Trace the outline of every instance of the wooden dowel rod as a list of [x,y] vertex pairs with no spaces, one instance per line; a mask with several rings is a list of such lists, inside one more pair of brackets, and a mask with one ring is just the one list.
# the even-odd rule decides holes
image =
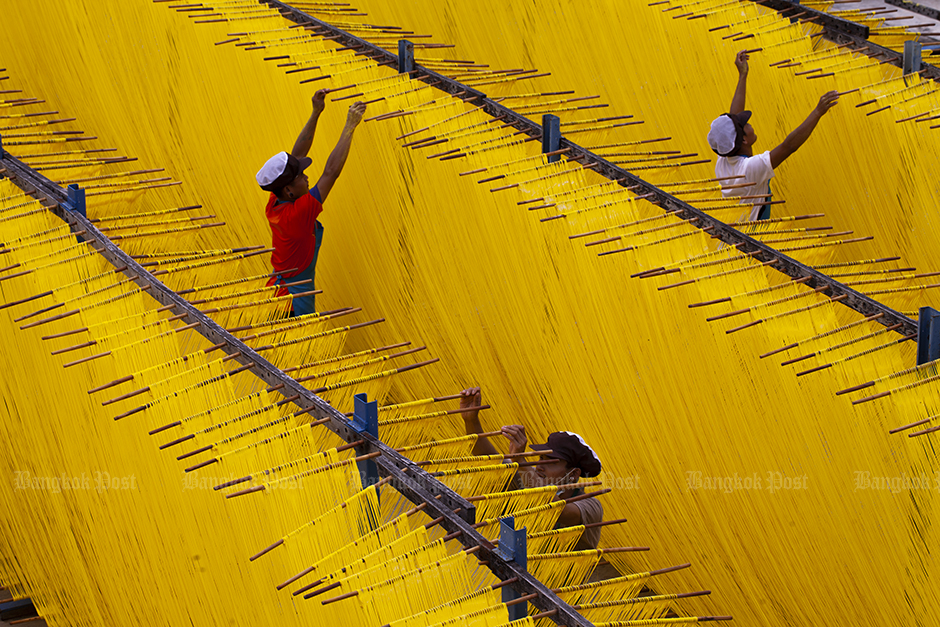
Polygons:
[[[186,435],[171,441],[159,446],[160,451],[165,449],[195,438],[195,434],[188,434]],[[152,435],[158,433],[169,426],[165,426],[154,430],[149,433]],[[173,424],[179,425],[181,424],[180,420],[175,423],[170,423]]]
[[410,516],[418,512],[424,510],[427,505],[426,501],[417,506],[407,511],[402,515],[406,516]]
[[48,291],[28,297],[0,305],[0,309],[4,309],[13,306],[33,301],[46,296],[53,295],[55,291]]
[[56,355],[92,346],[97,345],[97,341],[91,339],[91,341],[57,350],[50,353],[52,355]]
[[[340,446],[336,448],[336,452],[341,452],[365,444],[365,440],[357,440]],[[375,453],[373,455],[377,456],[381,453]]]
[[268,547],[253,555],[249,557],[249,561],[253,561],[274,549],[284,544],[283,538],[277,541]]
[[219,460],[215,458],[212,458],[194,466],[184,469],[188,473],[218,462]]
[[239,496],[261,491],[265,490],[265,486],[261,485],[262,486],[255,486],[239,491],[231,493],[226,495],[226,499],[233,498]]
[[359,595],[359,591],[357,590],[342,595],[321,601],[321,604],[324,605],[330,604],[342,600],[355,597]]
[[908,437],[916,437],[934,432],[940,430],[940,426],[936,426],[927,429],[911,433]]
[[[320,585],[325,581],[321,578],[292,592],[292,596],[296,596],[314,588]],[[335,583],[331,586],[329,586],[310,595],[307,598],[321,594],[331,589],[335,589],[339,584]],[[314,568],[306,569],[307,572],[311,572]]]
[[496,590],[506,586],[510,585],[519,581],[519,577],[513,577],[506,580],[497,583],[492,585],[491,588],[492,590]]
[[284,582],[276,586],[276,590],[280,590],[315,570],[315,566],[311,566],[303,570],[298,574],[293,576]]
[[[550,486],[557,490],[563,490],[588,487],[592,487],[602,485],[602,482],[596,481],[598,482],[580,483],[574,483],[554,486]],[[465,498],[469,502],[476,502],[486,500],[486,495],[479,495]]]
[[925,424],[933,420],[936,416],[932,416],[927,418],[926,418],[910,424],[890,430],[889,433],[892,434]]
[[507,607],[516,605],[527,602],[538,597],[538,593],[532,593],[512,600],[505,603]]
[[603,521],[584,525],[585,529],[592,528],[601,527],[611,525],[622,524],[628,522],[628,519],[624,518],[607,521]]
[[652,571],[650,571],[649,575],[652,576],[663,574],[685,569],[691,567],[691,563],[687,563],[679,565],[665,568]]
[[128,375],[97,387],[88,390],[88,394],[90,394],[105,390],[118,385],[122,383],[134,380],[134,375]]
[[[836,395],[841,395],[861,390],[875,385],[875,381],[870,381],[865,383],[864,383],[841,390],[836,392]],[[792,344],[793,347],[797,346],[796,344]]]
[[32,312],[28,314],[14,318],[13,322],[18,322],[24,320],[58,309],[65,306],[65,303],[58,303]]

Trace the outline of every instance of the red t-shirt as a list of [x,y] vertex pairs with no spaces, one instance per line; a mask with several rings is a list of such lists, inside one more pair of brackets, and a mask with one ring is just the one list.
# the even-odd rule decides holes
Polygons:
[[277,196],[271,192],[265,211],[272,233],[272,246],[274,250],[271,257],[272,268],[277,272],[290,269],[295,269],[282,275],[283,279],[295,276],[307,268],[314,259],[316,243],[314,232],[317,218],[323,210],[318,190],[315,186],[309,193],[292,202],[278,202]]

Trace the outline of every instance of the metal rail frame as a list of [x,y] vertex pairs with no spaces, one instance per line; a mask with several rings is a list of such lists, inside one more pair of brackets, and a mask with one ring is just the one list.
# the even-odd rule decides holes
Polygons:
[[[858,48],[867,47],[866,55],[873,57],[884,57],[884,61],[903,69],[904,54],[900,52],[895,51],[872,42],[868,40],[869,32],[869,27],[810,8],[789,0],[749,0],[775,10],[781,13],[790,11],[805,12],[812,15],[824,29],[824,37],[837,44],[855,44]],[[936,80],[940,80],[940,68],[934,65],[923,63],[921,70],[925,77]],[[889,3],[900,7],[904,0],[884,0]],[[906,6],[904,8],[913,11],[917,10]]]
[[866,40],[871,32],[868,26],[859,24],[834,15],[787,0],[751,0],[757,3],[780,12],[785,11],[795,11],[809,15],[806,17],[801,17],[800,20],[813,19],[826,29],[839,31]]
[[929,17],[935,20],[940,20],[940,11],[926,6],[904,0],[883,0],[888,4]]

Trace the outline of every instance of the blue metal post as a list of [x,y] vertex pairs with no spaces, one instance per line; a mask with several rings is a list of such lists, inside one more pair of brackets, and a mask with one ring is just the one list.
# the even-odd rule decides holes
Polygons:
[[[544,114],[542,122],[542,153],[549,153],[560,149],[561,136],[560,125],[560,117],[550,114]],[[560,155],[553,155],[547,158],[549,162],[555,162],[560,159]]]
[[[500,519],[500,540],[495,552],[503,559],[514,562],[522,568],[527,570],[527,552],[526,527],[519,530],[515,529],[514,517],[510,516]],[[519,603],[508,608],[509,616],[509,622],[522,619],[528,615],[527,608],[528,603]],[[502,591],[502,599],[504,603],[517,599],[520,595],[510,586],[503,586]]]
[[[378,414],[377,409],[378,405],[376,401],[368,402],[366,394],[362,393],[354,396],[354,412],[352,426],[359,434],[368,433],[378,438]],[[364,489],[369,486],[379,482],[378,468],[373,459],[357,462]],[[362,447],[356,447],[357,456],[366,453],[366,449]]]
[[5,154],[2,143],[2,136],[0,136],[0,159],[1,159],[5,158]]
[[405,73],[413,71],[415,68],[414,51],[414,45],[412,42],[405,40],[399,40],[398,45],[398,53],[399,73]]
[[921,71],[922,66],[922,44],[914,41],[904,41],[904,47],[902,64],[903,76]]
[[919,365],[940,359],[940,312],[930,307],[921,307],[919,314],[917,364]]
[[85,190],[80,188],[78,185],[73,183],[68,186],[67,191],[68,201],[67,206],[70,211],[76,212],[87,218],[85,195]]

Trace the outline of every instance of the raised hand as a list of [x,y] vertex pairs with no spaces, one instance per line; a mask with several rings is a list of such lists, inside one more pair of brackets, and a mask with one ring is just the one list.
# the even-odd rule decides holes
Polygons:
[[746,75],[749,70],[748,59],[749,61],[749,53],[745,50],[743,50],[738,52],[735,58],[735,64],[740,74]]
[[828,112],[831,108],[837,104],[839,96],[838,91],[829,91],[822,95],[816,107],[816,110],[819,114],[821,116]]
[[326,96],[330,90],[328,89],[320,89],[313,95],[312,100],[313,113],[320,113],[324,110],[326,102]]
[[366,104],[362,102],[358,101],[350,106],[347,117],[347,126],[354,129],[361,121],[366,110]]
[[501,427],[502,435],[508,439],[510,443],[509,450],[510,454],[520,453],[525,451],[527,444],[527,438],[524,426],[520,425],[509,425]]
[[482,398],[481,389],[478,387],[472,387],[461,391],[460,406],[461,409],[467,409],[481,406],[482,402]]

